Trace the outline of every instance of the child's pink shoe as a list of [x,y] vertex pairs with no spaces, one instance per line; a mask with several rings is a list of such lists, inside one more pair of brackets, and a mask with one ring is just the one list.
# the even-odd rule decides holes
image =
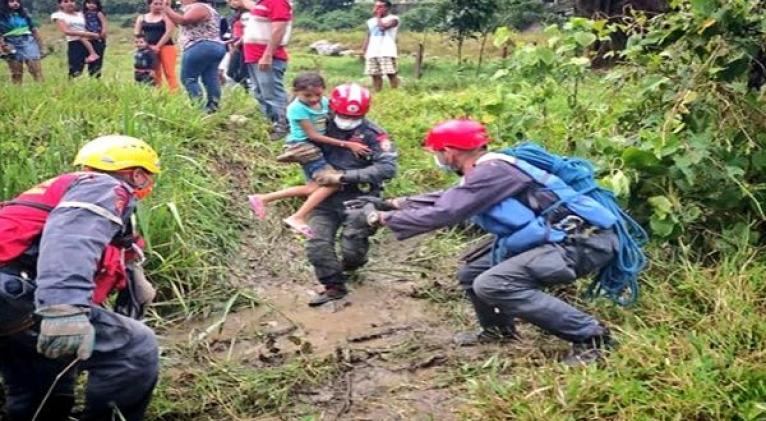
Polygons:
[[309,225],[294,220],[290,218],[287,218],[282,220],[288,228],[289,228],[293,231],[310,239],[314,238],[314,234],[312,230]]
[[248,198],[250,206],[257,219],[264,220],[266,216],[266,212],[265,205],[263,201],[259,195],[249,195]]

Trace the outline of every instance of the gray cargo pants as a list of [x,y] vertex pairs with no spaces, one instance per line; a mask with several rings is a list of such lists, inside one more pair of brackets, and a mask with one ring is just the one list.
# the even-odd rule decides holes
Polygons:
[[564,243],[543,245],[513,256],[492,267],[489,252],[461,268],[458,273],[458,278],[473,304],[482,328],[504,331],[513,330],[514,318],[519,318],[535,325],[546,331],[571,342],[583,342],[605,333],[605,328],[593,317],[552,296],[541,291],[542,288],[572,283],[578,278],[594,274],[612,260],[619,240],[612,230],[595,232],[589,235],[579,234],[570,235]]
[[[369,250],[369,237],[372,232],[364,232],[350,229],[346,224],[345,208],[339,200],[336,207],[324,203],[311,212],[309,224],[315,235],[306,242],[306,250],[307,258],[314,267],[316,276],[321,283],[326,286],[346,284],[346,276],[344,272],[356,270],[367,263],[367,254]],[[336,237],[341,228],[341,258],[339,261],[336,249]]]
[[[88,371],[85,401],[85,409],[79,420],[84,421],[95,421],[119,419],[114,408],[118,409],[126,421],[142,421],[158,377],[159,363],[158,343],[152,330],[140,322],[101,308],[93,307],[89,316],[96,333],[93,354],[88,360],[77,364],[60,379],[37,419],[47,421],[68,420],[74,401],[74,392],[77,372]],[[0,418],[15,421],[27,421],[31,419],[56,377],[71,362],[72,358],[57,360],[49,359],[36,352],[37,326],[19,333],[0,337],[0,372],[6,391],[6,415]],[[18,288],[20,279],[13,274],[0,272],[0,315],[9,315],[15,310],[32,309],[33,284],[25,283],[25,288]]]

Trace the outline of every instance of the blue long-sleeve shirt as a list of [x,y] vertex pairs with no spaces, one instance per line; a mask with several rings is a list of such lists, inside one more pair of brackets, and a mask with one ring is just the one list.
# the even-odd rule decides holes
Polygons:
[[542,210],[554,203],[556,199],[555,195],[536,183],[531,177],[510,163],[499,160],[487,160],[477,165],[465,176],[460,184],[444,191],[406,198],[401,210],[387,212],[384,217],[385,225],[391,229],[397,239],[401,240],[448,226],[455,225],[487,210],[510,197],[514,197],[534,210]]
[[135,207],[135,201],[131,187],[110,175],[95,172],[85,174],[79,178],[70,186],[57,207],[53,209],[47,219],[40,241],[37,262],[37,273],[35,299],[36,309],[59,304],[65,304],[86,307],[91,305],[94,285],[94,277],[105,248],[117,236],[123,232]]

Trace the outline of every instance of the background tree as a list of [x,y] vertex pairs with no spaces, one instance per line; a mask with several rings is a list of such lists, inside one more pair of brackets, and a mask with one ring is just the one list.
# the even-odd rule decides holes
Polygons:
[[449,34],[451,38],[457,42],[457,48],[458,62],[462,64],[462,48],[466,39],[475,38],[480,34],[483,34],[494,29],[495,18],[499,5],[499,0],[448,0],[441,4],[443,20],[442,29]]
[[306,11],[311,10],[314,14],[319,14],[341,9],[354,5],[354,0],[294,0],[293,5],[296,10]]
[[[669,2],[665,0],[574,0],[574,10],[576,15],[596,20],[605,19],[611,23],[620,23],[634,11],[641,11],[651,16],[666,12],[669,8]],[[609,42],[597,42],[595,47],[598,51],[593,60],[593,66],[600,67],[611,64],[611,60],[607,56],[610,51],[620,51],[625,48],[628,37],[624,31],[618,30],[611,33]]]

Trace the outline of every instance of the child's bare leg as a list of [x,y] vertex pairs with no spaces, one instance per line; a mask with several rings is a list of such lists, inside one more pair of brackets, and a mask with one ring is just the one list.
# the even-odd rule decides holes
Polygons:
[[261,195],[258,195],[266,204],[277,200],[294,197],[306,197],[311,195],[318,187],[315,183],[311,182],[305,185],[287,188],[274,192]]
[[98,60],[100,57],[95,51],[95,50],[92,44],[88,39],[84,38],[80,38],[80,42],[82,43],[89,54],[86,58],[85,61],[87,63],[91,63]]
[[266,194],[256,194],[248,197],[252,211],[254,212],[257,218],[263,220],[266,216],[266,211],[265,207],[268,203],[285,198],[296,197],[307,197],[318,187],[313,183],[306,184],[308,185],[292,187]]
[[309,195],[307,199],[299,209],[287,219],[303,224],[307,224],[307,219],[313,209],[317,207],[320,203],[338,191],[338,187],[323,186],[319,186],[312,182],[307,185],[309,186],[313,185],[316,186],[314,192]]

